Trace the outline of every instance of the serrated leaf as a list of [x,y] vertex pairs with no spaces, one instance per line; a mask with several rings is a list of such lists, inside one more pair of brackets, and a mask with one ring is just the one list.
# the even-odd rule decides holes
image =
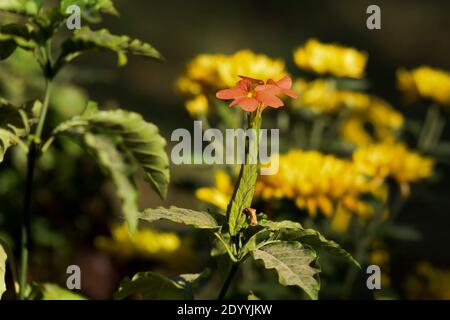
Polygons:
[[5,280],[6,270],[6,266],[7,256],[5,251],[1,243],[0,244],[0,300],[1,300],[3,293],[6,292],[6,284]]
[[114,135],[120,138],[123,148],[130,153],[137,162],[144,170],[146,180],[162,199],[166,197],[170,176],[169,171],[169,162],[168,157],[165,151],[166,142],[164,138],[160,136],[158,127],[151,123],[145,121],[142,116],[136,113],[118,109],[117,110],[92,112],[83,116],[81,120],[87,121],[91,130],[104,134]]
[[338,244],[331,240],[326,239],[321,233],[315,230],[311,229],[305,229],[303,230],[287,231],[284,236],[283,239],[293,240],[298,241],[304,244],[308,245],[317,250],[323,250],[333,255],[340,257],[344,259],[349,263],[361,268],[359,262],[355,260],[351,254],[345,250]]
[[121,300],[133,295],[141,295],[143,299],[150,300],[182,300],[186,299],[185,289],[183,285],[173,280],[159,274],[151,272],[142,272],[136,274],[132,279],[126,278],[120,283],[119,289],[114,298]]
[[85,144],[87,145],[103,170],[112,180],[115,186],[117,194],[122,204],[122,211],[127,221],[129,227],[131,231],[136,230],[139,211],[138,206],[138,193],[132,177],[132,171],[122,155],[118,150],[116,145],[109,137],[87,133],[84,137]]
[[287,230],[303,230],[303,228],[301,224],[300,223],[287,220],[279,221],[280,222],[269,220],[264,219],[260,220],[258,224],[261,226],[266,228],[272,231]]
[[117,139],[120,146],[120,151],[131,155],[134,160],[143,168],[146,180],[161,198],[165,198],[170,178],[169,165],[169,160],[165,150],[166,141],[159,133],[158,127],[151,123],[144,120],[140,114],[119,109],[108,111],[99,111],[94,103],[90,102],[86,110],[82,115],[63,122],[53,131],[53,135],[45,144],[45,148],[52,143],[54,139],[58,134],[71,133],[81,134],[89,132],[104,135],[108,135]]
[[3,11],[18,14],[29,16],[33,16],[37,14],[42,6],[42,0],[0,0],[0,11]]
[[91,23],[96,23],[101,22],[101,14],[120,15],[111,0],[62,0],[60,4],[60,13],[67,16],[67,10],[70,6],[75,5],[79,7],[81,11],[82,18]]
[[189,225],[201,229],[217,229],[220,227],[216,220],[210,213],[201,211],[197,211],[188,209],[180,208],[172,206],[173,207],[167,208],[160,207],[155,209],[147,209],[140,215],[140,219],[150,222],[154,222],[160,220],[166,220],[181,224]]
[[316,253],[312,250],[303,246],[298,242],[286,242],[280,241],[269,243],[252,252],[254,260],[261,260],[266,269],[273,269],[277,272],[279,281],[282,285],[289,286],[297,286],[304,290],[311,299],[318,300],[318,293],[320,289],[320,283],[316,278],[318,274],[319,270],[310,265],[316,260]]
[[[247,149],[245,163],[241,168],[232,198],[227,209],[228,222],[229,226],[229,231],[232,236],[234,236],[246,225],[246,215],[244,214],[244,210],[251,207],[258,175],[259,165],[252,160],[258,159],[258,143],[250,143]],[[258,132],[261,125],[261,117],[258,117],[251,123],[250,128]]]
[[107,29],[93,30],[86,26],[78,30],[74,31],[72,38],[65,41],[62,46],[62,53],[59,59],[58,58],[57,68],[64,64],[73,60],[86,51],[109,51],[114,52],[118,55],[119,61],[119,65],[123,65],[127,62],[125,58],[127,54],[137,55],[155,59],[162,59],[161,55],[154,47],[149,44],[136,39],[133,39],[124,35],[120,36],[111,34]]

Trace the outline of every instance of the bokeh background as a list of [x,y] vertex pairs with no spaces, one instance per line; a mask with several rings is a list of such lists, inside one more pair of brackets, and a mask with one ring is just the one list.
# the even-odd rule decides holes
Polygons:
[[[184,107],[184,98],[175,92],[175,81],[184,71],[186,62],[201,53],[219,53],[230,54],[242,49],[246,49],[284,59],[288,70],[296,77],[303,74],[293,63],[293,50],[310,38],[317,38],[324,42],[336,42],[363,50],[369,54],[366,76],[369,81],[368,92],[373,92],[387,100],[407,117],[421,121],[425,118],[426,109],[404,106],[396,86],[395,72],[400,67],[413,68],[424,64],[450,71],[450,2],[433,0],[385,1],[346,0],[342,1],[325,0],[315,1],[284,0],[236,1],[176,1],[116,0],[116,5],[121,14],[121,18],[107,17],[102,25],[119,34],[127,34],[153,44],[165,57],[164,63],[132,58],[125,68],[115,68],[116,58],[106,54],[91,54],[83,57],[74,64],[71,71],[73,82],[82,87],[88,96],[106,106],[118,106],[142,113],[146,119],[158,124],[164,137],[169,140],[171,132],[178,128],[192,129],[194,122]],[[36,196],[39,214],[37,232],[44,236],[37,240],[31,275],[33,279],[41,281],[65,279],[64,264],[79,264],[83,271],[83,293],[93,298],[109,298],[121,277],[138,271],[158,268],[175,272],[194,272],[207,261],[207,253],[199,242],[202,236],[195,236],[193,241],[186,230],[179,230],[187,247],[183,261],[155,257],[134,259],[133,263],[98,249],[94,244],[99,235],[109,236],[111,223],[117,220],[114,197],[111,186],[103,178],[98,168],[87,157],[70,161],[71,171],[65,175],[44,174],[39,177],[45,183]],[[450,222],[449,172],[450,159],[438,165],[439,176],[432,182],[417,187],[399,216],[399,222],[414,226],[421,235],[421,240],[403,243],[391,258],[391,279],[399,290],[398,297],[409,297],[402,284],[407,276],[420,261],[426,261],[443,270],[450,270],[450,236],[448,230]],[[167,201],[161,202],[144,182],[139,182],[141,207],[151,207],[166,204],[195,208],[201,208],[194,191],[199,186],[211,184],[213,177],[208,168],[191,168],[187,166],[171,166],[172,180]],[[1,210],[0,215],[19,215],[21,197],[20,188],[12,195],[4,189],[0,193],[0,206],[10,211]],[[374,3],[381,7],[382,30],[371,30],[366,29],[366,7]],[[4,224],[10,226],[9,230],[19,230],[14,219],[2,217]],[[66,155],[49,160],[55,166],[64,165]],[[352,298],[365,298],[369,294],[356,291]],[[448,141],[450,129],[448,125],[442,138]],[[437,277],[442,279],[450,274],[444,272]],[[200,252],[200,259],[191,256]],[[71,177],[72,181],[65,181],[63,177]],[[8,232],[13,239],[16,232]],[[290,297],[284,293],[280,293],[280,297]]]

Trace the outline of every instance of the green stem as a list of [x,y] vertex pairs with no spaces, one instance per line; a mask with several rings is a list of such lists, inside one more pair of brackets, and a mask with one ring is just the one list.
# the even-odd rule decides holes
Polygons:
[[27,169],[25,190],[24,203],[24,208],[22,220],[21,235],[21,260],[19,274],[19,300],[25,300],[29,253],[29,244],[31,236],[31,209],[33,185],[33,180],[36,162],[39,152],[39,146],[48,110],[52,85],[50,80],[47,79],[46,81],[44,102],[40,113],[38,123],[35,134],[31,142],[27,159]]
[[418,140],[418,149],[422,151],[427,152],[431,151],[435,148],[438,141],[442,133],[444,122],[441,120],[439,106],[437,105],[433,105],[428,108],[427,115]]
[[325,117],[318,115],[315,120],[314,118],[310,139],[310,149],[316,150],[320,148],[322,140],[323,132],[326,124]]
[[217,300],[222,300],[224,299],[227,292],[239,267],[238,263],[233,263],[233,264],[226,278],[223,286],[220,292]]

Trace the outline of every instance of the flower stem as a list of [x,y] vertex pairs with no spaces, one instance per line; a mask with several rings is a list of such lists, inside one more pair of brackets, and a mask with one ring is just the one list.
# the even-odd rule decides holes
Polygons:
[[226,294],[239,267],[238,263],[233,263],[231,268],[229,272],[222,288],[219,295],[217,300],[222,300],[224,299]]
[[21,235],[21,260],[19,274],[19,300],[25,300],[27,270],[28,272],[29,244],[31,236],[31,209],[33,185],[33,180],[36,162],[39,152],[39,146],[48,110],[52,84],[50,80],[46,80],[45,92],[45,96],[41,111],[40,112],[38,123],[34,136],[30,144],[29,152],[27,158],[27,169],[25,190],[24,203],[24,208],[22,220]]

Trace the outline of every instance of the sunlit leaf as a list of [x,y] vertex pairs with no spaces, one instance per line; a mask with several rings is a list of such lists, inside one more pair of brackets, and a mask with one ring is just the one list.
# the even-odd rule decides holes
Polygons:
[[306,229],[302,230],[289,230],[284,233],[283,239],[289,240],[293,240],[298,241],[304,244],[308,245],[317,250],[323,250],[333,255],[340,257],[344,259],[349,263],[354,265],[360,268],[360,264],[356,261],[350,253],[343,249],[340,245],[335,242],[331,240],[326,239],[321,233],[315,230],[311,229]]
[[42,6],[43,0],[0,0],[0,11],[4,11],[24,15],[29,16],[33,16],[37,14]]
[[61,14],[65,15],[67,14],[67,10],[70,6],[75,5],[79,7],[81,11],[82,18],[89,22],[93,23],[97,23],[101,21],[101,14],[105,14],[118,15],[118,12],[114,6],[113,2],[110,0],[62,0],[60,4],[60,10]]
[[174,207],[173,206],[169,208],[165,208],[147,209],[140,215],[140,219],[150,222],[161,220],[166,220],[181,224],[189,225],[201,229],[216,229],[220,227],[217,221],[210,213],[206,212]]
[[4,292],[6,292],[6,284],[5,280],[6,268],[7,255],[1,243],[0,245],[0,299],[1,299]]
[[[256,181],[257,181],[259,167],[258,164],[254,164],[249,160],[257,156],[258,152],[257,147],[257,143],[252,143],[248,148],[246,155],[245,165],[242,165],[232,198],[227,209],[229,229],[230,235],[235,236],[243,228],[246,223],[246,215],[244,214],[244,210],[251,207],[252,202],[255,190]],[[251,127],[253,129],[258,129],[261,125],[261,118],[257,117],[255,121],[252,122]]]
[[58,61],[57,66],[58,68],[67,63],[73,60],[86,51],[110,51],[116,53],[119,59],[119,65],[123,65],[126,64],[126,55],[131,54],[156,59],[162,59],[161,55],[154,47],[149,44],[136,39],[133,39],[124,35],[120,36],[111,34],[108,30],[104,29],[92,31],[89,27],[85,26],[78,30],[75,30],[72,37],[64,42],[62,46],[62,53]]
[[27,146],[22,142],[21,138],[26,136],[29,132],[29,121],[26,113],[24,109],[14,106],[2,99],[0,99],[0,163],[3,161],[6,151],[11,147],[18,144],[26,150]]
[[123,299],[135,295],[140,295],[143,299],[150,300],[182,300],[187,299],[184,286],[178,282],[156,273],[150,272],[143,272],[135,275],[132,279],[126,278],[120,283],[119,290],[115,295],[115,299]]
[[255,260],[261,260],[266,269],[273,269],[277,272],[279,281],[282,285],[289,286],[297,286],[304,290],[311,299],[317,299],[320,287],[320,283],[316,278],[318,274],[319,270],[311,265],[316,259],[316,252],[303,246],[297,242],[287,242],[280,241],[267,244],[253,251],[252,253]]
[[49,283],[37,284],[37,286],[40,294],[39,298],[43,300],[88,300],[80,294],[74,292],[67,289],[62,288],[55,284]]

